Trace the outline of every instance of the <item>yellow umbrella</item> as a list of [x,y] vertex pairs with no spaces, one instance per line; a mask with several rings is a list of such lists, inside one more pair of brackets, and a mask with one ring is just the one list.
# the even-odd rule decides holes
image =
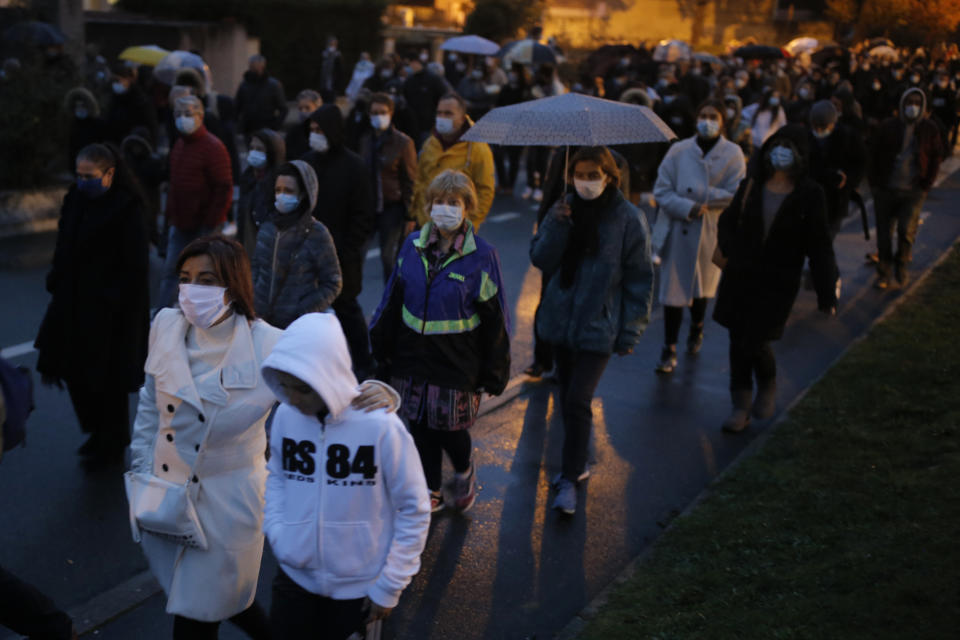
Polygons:
[[128,47],[119,55],[119,59],[149,66],[155,66],[166,56],[171,52],[155,45],[145,45],[141,46]]

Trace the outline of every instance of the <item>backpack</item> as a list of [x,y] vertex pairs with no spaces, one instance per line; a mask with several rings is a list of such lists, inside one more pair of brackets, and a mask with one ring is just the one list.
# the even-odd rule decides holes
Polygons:
[[33,384],[30,372],[26,367],[15,367],[4,360],[0,357],[0,387],[6,407],[6,418],[2,425],[2,446],[1,453],[25,443],[27,419],[34,408],[33,393]]

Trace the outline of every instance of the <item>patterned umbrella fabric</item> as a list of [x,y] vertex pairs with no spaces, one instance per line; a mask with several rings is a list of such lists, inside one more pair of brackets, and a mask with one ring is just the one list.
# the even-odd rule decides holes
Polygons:
[[653,60],[659,62],[673,62],[690,60],[692,54],[692,50],[690,45],[684,41],[678,40],[661,40],[653,52]]
[[192,68],[204,75],[205,69],[204,62],[200,56],[187,51],[179,50],[170,53],[161,60],[159,62],[154,69],[153,77],[157,80],[165,84],[172,86],[175,81],[177,72],[181,69],[186,68]]
[[15,24],[3,32],[3,40],[7,43],[17,43],[28,44],[42,47],[62,45],[66,40],[61,31],[52,24],[36,21],[29,21]]
[[650,108],[571,93],[493,109],[477,121],[473,127],[463,136],[463,140],[510,146],[587,146],[668,142],[677,136]]
[[118,57],[121,60],[127,61],[149,66],[156,66],[171,52],[156,45],[145,45],[141,46],[135,46],[126,48]]
[[820,47],[820,43],[817,39],[810,37],[799,37],[790,41],[784,48],[790,55],[796,57],[803,53],[811,53],[815,51]]
[[501,48],[497,55],[502,58],[505,69],[515,62],[526,65],[535,64],[556,64],[557,60],[554,51],[549,47],[541,44],[532,39],[525,39],[512,42],[505,45]]
[[468,35],[450,38],[441,46],[441,50],[450,51],[467,54],[490,56],[494,56],[500,51],[500,47],[497,43],[482,37],[474,35]]

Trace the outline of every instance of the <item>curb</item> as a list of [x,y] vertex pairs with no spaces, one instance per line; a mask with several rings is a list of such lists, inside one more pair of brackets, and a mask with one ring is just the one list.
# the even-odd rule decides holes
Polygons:
[[792,411],[807,395],[811,389],[819,383],[848,352],[865,340],[873,331],[905,302],[954,251],[960,250],[960,235],[958,235],[947,249],[939,256],[903,290],[891,300],[883,311],[830,362],[826,369],[807,386],[781,411],[770,425],[754,438],[726,468],[718,474],[708,486],[669,523],[655,540],[635,558],[555,636],[555,640],[575,640],[590,622],[606,604],[615,589],[636,575],[644,561],[655,551],[660,540],[670,532],[676,521],[688,515],[705,499],[713,493],[714,486],[729,475],[745,460],[754,455],[763,447],[779,426],[786,422]]

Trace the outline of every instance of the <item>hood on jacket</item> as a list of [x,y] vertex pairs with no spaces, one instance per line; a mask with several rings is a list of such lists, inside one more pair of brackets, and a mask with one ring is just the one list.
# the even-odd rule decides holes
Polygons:
[[358,384],[354,375],[345,336],[339,322],[333,313],[310,313],[300,317],[288,326],[262,365],[263,379],[277,397],[287,403],[287,398],[278,380],[277,372],[281,371],[294,376],[307,383],[319,394],[326,404],[332,418],[337,419],[358,394],[357,388]]
[[286,146],[284,138],[278,133],[270,129],[264,128],[254,132],[252,136],[260,139],[264,144],[266,148],[267,160],[267,168],[274,169],[282,165],[286,160]]
[[723,114],[727,127],[735,126],[738,124],[741,118],[743,109],[742,100],[738,94],[728,94],[723,97],[723,103],[725,107],[732,107],[735,111],[735,116],[731,119],[727,119],[725,114]]
[[74,108],[74,104],[79,101],[84,103],[89,113],[89,117],[99,117],[100,113],[100,108],[98,103],[92,92],[83,87],[75,87],[66,93],[63,105],[65,110],[72,116]]
[[[136,134],[130,134],[121,142],[121,152],[126,157],[131,157],[150,156],[154,151],[152,145],[144,136]],[[141,149],[141,153],[137,153],[136,149]]]
[[331,151],[339,150],[342,146],[344,141],[344,130],[343,115],[339,108],[334,104],[325,104],[312,113],[305,124],[307,132],[309,133],[309,122],[316,122],[326,137]]
[[904,105],[907,97],[915,93],[920,95],[922,101],[920,119],[923,118],[927,111],[928,104],[926,95],[924,91],[918,87],[910,87],[902,95],[899,102],[898,109],[899,116],[901,120],[905,120],[904,111]]
[[313,212],[317,206],[319,185],[316,173],[311,165],[305,161],[301,160],[294,160],[288,163],[296,168],[300,176],[302,184],[306,190],[308,197],[309,207],[305,212],[309,214]]
[[622,102],[652,108],[653,102],[645,89],[639,88],[632,88],[626,90],[620,97],[619,101]]

